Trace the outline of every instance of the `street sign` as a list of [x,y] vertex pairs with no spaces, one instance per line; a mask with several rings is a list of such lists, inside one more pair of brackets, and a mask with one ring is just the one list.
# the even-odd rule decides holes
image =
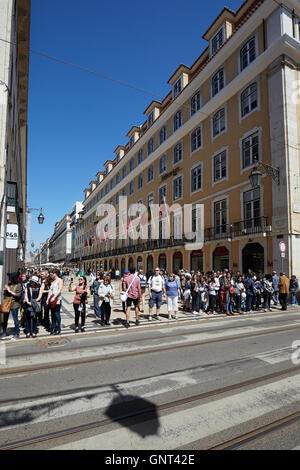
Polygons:
[[281,258],[285,258],[285,253],[281,253]]
[[283,241],[279,243],[279,248],[281,253],[285,253],[286,251],[286,245]]
[[8,224],[6,230],[6,248],[9,249],[17,249],[18,247],[18,225],[16,224]]

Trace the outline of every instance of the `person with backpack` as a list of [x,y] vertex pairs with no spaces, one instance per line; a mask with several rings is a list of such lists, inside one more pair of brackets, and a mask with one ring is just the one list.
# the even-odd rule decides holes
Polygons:
[[133,304],[135,309],[136,323],[137,326],[140,325],[139,316],[139,305],[141,294],[140,279],[139,279],[134,267],[130,267],[130,274],[125,277],[123,284],[123,290],[127,292],[126,308],[126,317],[125,328],[130,328],[130,317],[131,305]]
[[253,310],[255,303],[256,292],[253,279],[252,278],[252,274],[248,274],[248,275],[244,282],[246,293],[246,312],[249,313],[254,313]]
[[103,283],[99,285],[98,295],[100,300],[101,322],[101,326],[106,326],[104,325],[110,326],[111,309],[113,305],[114,296],[115,294],[113,285],[112,285],[110,276],[104,276]]
[[[139,306],[139,310],[144,313],[145,307],[145,293],[147,285],[147,280],[146,276],[143,272],[143,268],[139,268],[138,273],[138,277],[140,281],[141,295]],[[142,311],[140,307],[142,303]]]
[[152,321],[152,313],[154,305],[156,305],[156,316],[157,320],[160,320],[159,314],[160,312],[160,308],[162,304],[162,295],[165,294],[165,285],[163,277],[160,274],[160,268],[156,268],[154,274],[150,276],[148,281],[149,301],[149,321]]
[[100,318],[101,317],[101,313],[99,303],[99,296],[98,294],[99,288],[103,282],[103,274],[101,273],[97,273],[95,278],[91,286],[90,291],[91,295],[93,295],[94,305],[94,310],[96,318]]

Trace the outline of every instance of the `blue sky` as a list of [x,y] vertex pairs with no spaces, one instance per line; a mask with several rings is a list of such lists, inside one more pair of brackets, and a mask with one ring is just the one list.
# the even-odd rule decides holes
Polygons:
[[[153,98],[146,94],[31,53],[30,61],[28,135],[28,207],[43,208],[45,219],[44,225],[38,225],[36,218],[39,213],[33,213],[32,236],[36,247],[53,233],[54,224],[70,211],[74,202],[83,199],[83,190],[95,176],[106,160],[114,157],[113,151],[119,144],[124,145],[127,141],[126,135],[132,125],[140,125],[145,121],[144,111]],[[180,63],[190,66],[207,46],[201,36],[224,7],[224,0],[216,0],[208,5],[204,1],[154,0],[150,2],[112,0],[108,2],[100,0],[32,0],[31,21],[31,48],[73,63],[150,91],[163,97],[171,90],[167,82]],[[226,0],[226,6],[236,11],[243,0]]]

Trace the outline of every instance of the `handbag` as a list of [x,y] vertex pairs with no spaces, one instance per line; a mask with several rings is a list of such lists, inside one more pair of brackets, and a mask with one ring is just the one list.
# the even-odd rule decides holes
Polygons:
[[136,274],[132,280],[126,292],[123,292],[125,291],[120,292],[120,299],[122,302],[126,302],[128,297],[128,293],[130,289],[130,288],[134,281],[137,277],[138,275]]
[[13,300],[13,297],[6,297],[2,302],[0,306],[0,313],[7,314],[9,314]]
[[55,298],[55,300],[51,300],[54,298],[54,295],[51,295],[49,298],[49,304],[51,309],[54,309],[56,306],[58,301],[58,297]]

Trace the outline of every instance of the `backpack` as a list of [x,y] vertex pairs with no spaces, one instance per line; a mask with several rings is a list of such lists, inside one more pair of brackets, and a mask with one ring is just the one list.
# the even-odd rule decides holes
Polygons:
[[252,288],[252,280],[250,279],[246,279],[245,283],[245,287],[247,290]]
[[138,277],[140,280],[140,287],[142,288],[146,288],[146,276],[144,275],[138,275]]

